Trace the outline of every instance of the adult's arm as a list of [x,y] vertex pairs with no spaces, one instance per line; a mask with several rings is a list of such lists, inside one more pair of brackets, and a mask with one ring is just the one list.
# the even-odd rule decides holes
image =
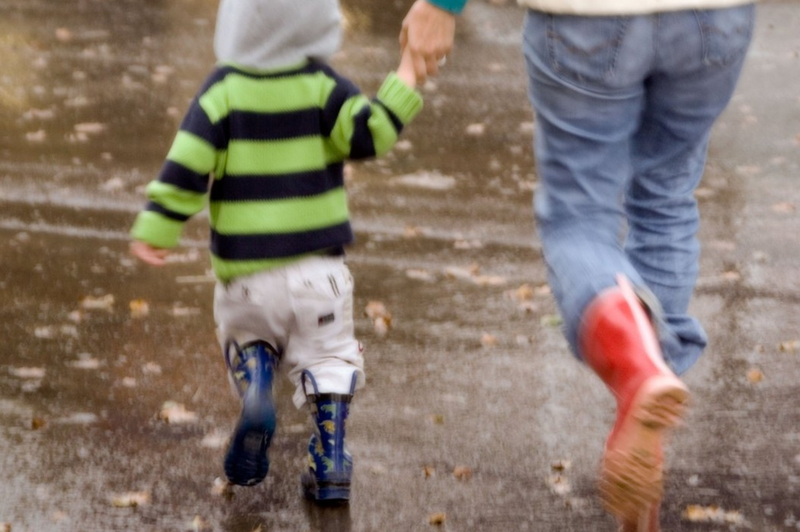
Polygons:
[[468,0],[416,0],[409,11],[403,22],[400,38],[400,43],[403,50],[407,48],[410,52],[415,72],[419,82],[424,82],[427,76],[438,74],[438,62],[449,53],[453,45],[455,30],[455,17],[464,7]]

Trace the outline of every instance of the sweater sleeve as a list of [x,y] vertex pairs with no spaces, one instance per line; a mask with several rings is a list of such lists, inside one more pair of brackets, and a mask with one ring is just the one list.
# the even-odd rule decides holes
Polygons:
[[213,124],[197,98],[192,104],[175,138],[158,178],[148,184],[145,190],[148,201],[145,207],[138,215],[130,232],[132,237],[160,248],[170,248],[176,246],[185,224],[191,216],[201,211],[206,205],[211,173],[217,167],[219,138],[221,126]]
[[[423,102],[419,92],[403,83],[395,73],[391,73],[385,80],[374,99],[370,100],[361,93],[352,93],[347,97],[336,96],[337,90],[332,91],[331,101],[339,100],[341,104],[338,110],[336,121],[330,133],[330,139],[337,150],[349,159],[363,159],[383,155],[391,149],[397,140],[403,128],[420,112]],[[345,79],[340,82],[342,87],[353,87]]]
[[436,6],[440,8],[451,12],[455,14],[459,14],[464,8],[468,0],[426,0],[431,4]]

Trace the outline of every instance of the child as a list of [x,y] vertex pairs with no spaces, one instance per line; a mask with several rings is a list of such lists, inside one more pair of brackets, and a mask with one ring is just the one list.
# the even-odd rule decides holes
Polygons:
[[185,221],[209,204],[211,262],[218,280],[213,310],[231,380],[242,399],[242,410],[225,455],[225,473],[232,483],[249,486],[260,483],[269,471],[268,448],[277,423],[271,385],[279,363],[295,386],[294,405],[308,404],[315,427],[308,446],[309,470],[301,477],[305,496],[320,503],[348,502],[353,462],[345,447],[345,423],[354,391],[364,385],[363,359],[359,342],[354,337],[351,276],[344,262],[344,247],[353,240],[343,182],[343,161],[382,155],[392,147],[400,131],[421,109],[422,102],[408,54],[404,54],[397,72],[389,75],[373,100],[366,99],[350,81],[339,76],[324,62],[340,47],[341,17],[337,0],[221,0],[216,28],[215,50],[219,63],[189,108],[158,179],[146,188],[149,202],[133,224],[131,252],[153,266],[164,264],[169,249],[176,246]]

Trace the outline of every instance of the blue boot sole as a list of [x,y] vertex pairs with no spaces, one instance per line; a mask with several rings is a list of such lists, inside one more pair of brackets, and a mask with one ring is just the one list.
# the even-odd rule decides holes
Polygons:
[[245,424],[241,423],[235,430],[228,450],[225,457],[224,468],[227,478],[234,484],[245,486],[252,486],[262,482],[269,472],[269,464],[268,451],[274,429],[264,426]]
[[301,474],[301,483],[304,497],[322,506],[337,506],[349,504],[350,492],[350,487],[349,483],[331,483],[327,482],[319,483],[311,471]]

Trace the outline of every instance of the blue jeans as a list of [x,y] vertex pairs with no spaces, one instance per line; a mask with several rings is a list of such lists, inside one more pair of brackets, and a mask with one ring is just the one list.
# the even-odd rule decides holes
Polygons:
[[524,49],[530,81],[530,98],[536,112],[535,149],[539,180],[533,203],[550,282],[564,320],[565,334],[573,351],[580,357],[579,334],[585,307],[602,291],[615,285],[616,274],[625,274],[646,299],[653,296],[661,304],[654,317],[666,362],[680,375],[696,362],[708,340],[700,323],[687,312],[699,269],[698,210],[694,192],[702,176],[711,127],[731,98],[752,34],[755,12],[753,4],[718,10],[690,10],[639,16],[582,17],[528,11],[524,31]]

